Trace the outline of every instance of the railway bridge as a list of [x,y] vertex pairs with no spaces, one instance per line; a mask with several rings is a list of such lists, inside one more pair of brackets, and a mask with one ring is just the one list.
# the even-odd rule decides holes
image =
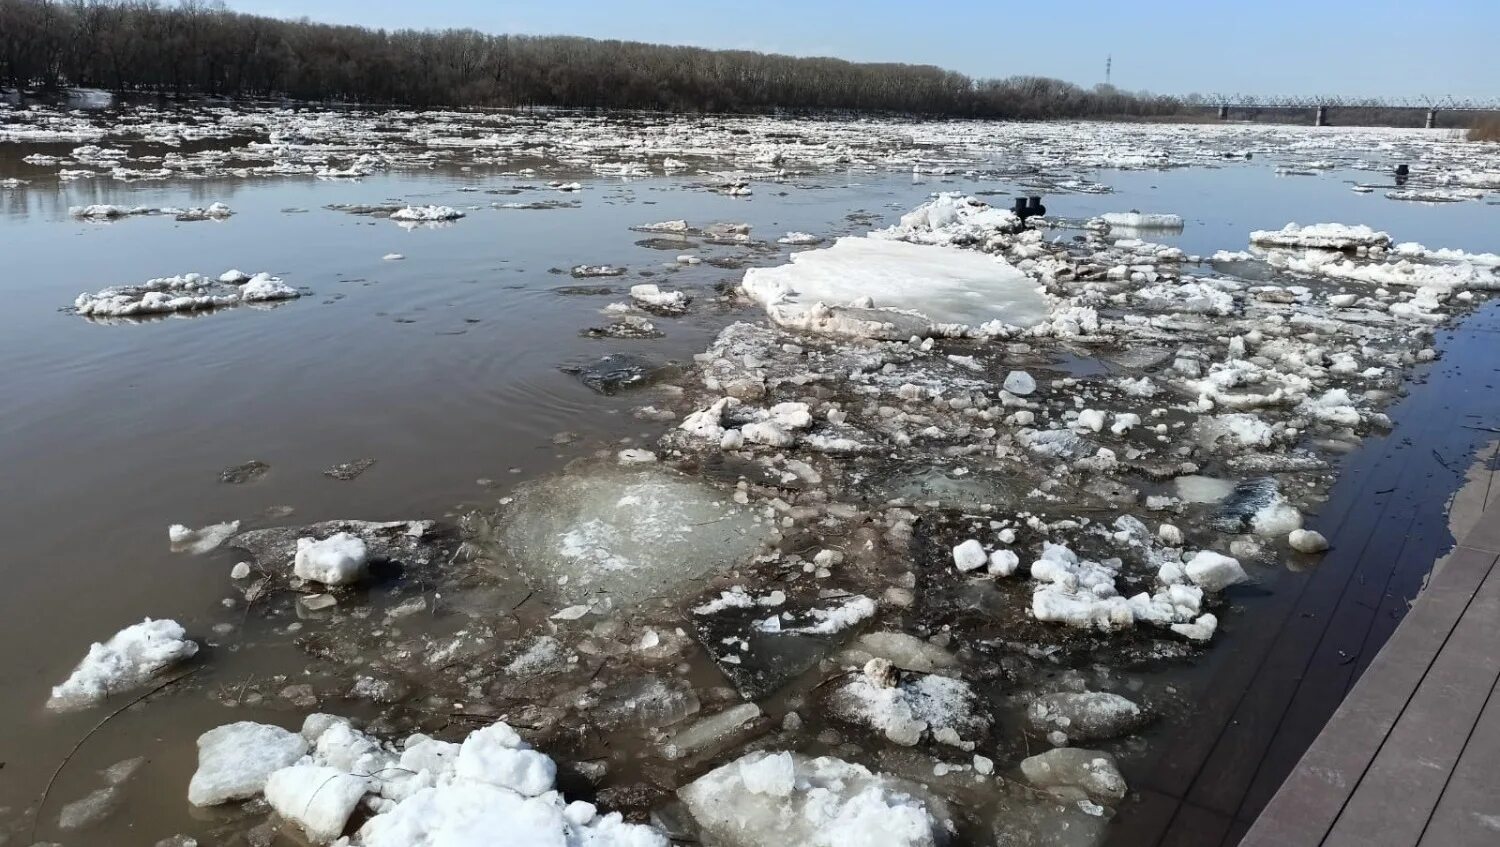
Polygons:
[[1324,95],[1292,96],[1265,96],[1234,94],[1211,94],[1203,97],[1201,102],[1211,107],[1216,105],[1220,119],[1229,119],[1233,110],[1276,109],[1281,110],[1304,109],[1314,112],[1314,126],[1327,126],[1330,109],[1385,109],[1426,110],[1426,128],[1435,128],[1439,112],[1500,112],[1500,98],[1493,99],[1419,96],[1401,98],[1355,97]]

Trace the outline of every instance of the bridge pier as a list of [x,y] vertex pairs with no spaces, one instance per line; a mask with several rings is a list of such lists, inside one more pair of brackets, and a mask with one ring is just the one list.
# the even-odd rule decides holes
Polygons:
[[1230,107],[1226,104],[1220,104],[1218,111],[1218,116],[1220,120],[1228,120]]
[[1438,109],[1434,108],[1430,108],[1427,113],[1425,123],[1425,128],[1430,129],[1436,128],[1437,124],[1437,119]]
[[1324,127],[1328,125],[1327,120],[1328,107],[1325,105],[1321,105],[1317,107],[1315,121],[1315,127]]

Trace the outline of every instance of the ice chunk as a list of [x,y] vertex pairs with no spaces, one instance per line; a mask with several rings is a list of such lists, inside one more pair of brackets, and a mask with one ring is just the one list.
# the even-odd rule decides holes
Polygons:
[[551,789],[556,775],[555,763],[545,755],[529,748],[507,724],[498,723],[472,733],[462,744],[456,760],[454,774],[461,779],[498,786],[528,797],[535,797]]
[[1005,378],[1002,386],[1006,392],[1019,396],[1028,396],[1036,390],[1037,384],[1032,375],[1025,371],[1013,371],[1009,372]]
[[1288,536],[1288,543],[1296,551],[1308,554],[1320,553],[1329,549],[1329,542],[1321,533],[1311,530],[1297,529],[1290,532]]
[[551,782],[555,767],[550,759],[525,747],[508,725],[499,723],[471,734],[461,746],[414,735],[407,739],[400,770],[412,773],[395,775],[381,782],[381,795],[389,800],[359,830],[351,842],[360,847],[472,847],[501,844],[531,847],[669,847],[665,835],[650,827],[624,823],[619,814],[599,815],[591,803],[567,803]]
[[1181,501],[1189,503],[1217,503],[1229,496],[1235,489],[1235,482],[1206,476],[1188,475],[1178,477],[1173,480],[1177,496]]
[[958,667],[958,661],[952,654],[940,647],[922,639],[902,632],[883,631],[863,634],[842,655],[844,661],[862,666],[872,658],[883,658],[906,670],[923,673],[949,674]]
[[1068,799],[1089,799],[1102,803],[1117,802],[1125,797],[1126,785],[1112,756],[1108,753],[1077,748],[1056,748],[1023,760],[1020,766],[1022,773],[1033,785]]
[[[942,324],[978,325],[993,320],[1024,327],[1042,322],[1048,309],[1034,282],[1003,260],[975,251],[876,239],[847,237],[838,239],[832,247],[793,254],[790,263],[774,268],[751,268],[740,286],[749,297],[764,306],[773,322],[783,326],[814,331],[904,339],[914,334],[932,334]],[[869,332],[865,328],[837,321],[838,314],[827,312],[867,298],[878,308],[856,307],[850,315],[866,323],[887,320],[898,324],[888,332]]]
[[185,552],[200,555],[216,549],[226,540],[238,531],[240,521],[231,521],[211,525],[195,530],[181,524],[174,524],[169,527],[169,540],[173,552]]
[[199,645],[185,637],[185,630],[175,621],[146,619],[141,623],[126,627],[104,643],[94,643],[66,681],[52,689],[48,708],[59,711],[71,711],[94,705],[111,695],[141,686],[163,670],[196,654]]
[[331,768],[309,764],[300,764],[280,769],[271,774],[265,785],[265,799],[280,815],[301,827],[314,842],[331,843],[342,834],[350,816],[368,788],[366,779]]
[[762,716],[761,708],[754,703],[742,703],[715,714],[700,719],[680,729],[671,736],[662,749],[663,756],[670,760],[682,759],[712,752],[720,748],[749,729],[752,723]]
[[952,549],[952,556],[955,566],[961,571],[965,572],[975,570],[986,565],[988,558],[986,553],[981,544],[976,540],[970,538]]
[[1229,586],[1247,581],[1249,577],[1236,559],[1213,551],[1203,550],[1196,553],[1185,565],[1186,575],[1193,583],[1207,591],[1221,591]]
[[[706,842],[726,847],[924,847],[933,847],[946,841],[946,809],[915,785],[831,757],[810,758],[794,753],[756,752],[709,772],[679,791],[679,796],[704,833]],[[786,777],[789,758],[793,777],[789,787]]]
[[1365,225],[1353,226],[1331,223],[1317,224],[1301,227],[1294,223],[1289,223],[1279,231],[1255,231],[1250,234],[1251,243],[1264,247],[1313,248],[1340,250],[1349,250],[1362,247],[1385,247],[1391,245],[1391,238],[1387,233],[1374,230]]
[[189,784],[188,799],[194,806],[208,806],[251,797],[263,791],[271,774],[296,762],[307,751],[307,741],[299,734],[271,725],[243,721],[218,727],[203,734],[198,738],[198,767]]
[[432,222],[451,221],[465,217],[465,213],[452,207],[437,205],[427,205],[415,207],[409,206],[391,212],[389,216],[391,220],[402,222]]
[[1216,630],[1218,621],[1215,615],[1206,612],[1191,623],[1175,623],[1170,626],[1171,630],[1176,633],[1193,640],[1206,642],[1211,639]]
[[955,737],[969,741],[988,730],[989,720],[975,712],[977,698],[970,686],[962,680],[936,675],[918,675],[893,686],[867,673],[856,675],[833,692],[828,701],[830,710],[837,718],[877,730],[893,743],[910,747],[925,737]]
[[631,287],[630,296],[639,305],[649,310],[670,315],[681,314],[686,311],[691,298],[685,292],[665,290],[654,284],[639,284]]
[[1031,704],[1027,714],[1033,726],[1043,732],[1060,730],[1076,741],[1084,741],[1113,738],[1135,730],[1143,723],[1143,716],[1139,706],[1128,699],[1116,694],[1105,692],[1062,692],[1042,696]]
[[750,513],[712,487],[654,465],[643,469],[601,468],[543,479],[518,488],[514,503],[500,516],[495,535],[535,586],[571,604],[597,600],[600,594],[610,595],[616,604],[630,604],[744,560],[757,549],[768,528],[757,525]]
[[294,574],[300,578],[334,586],[351,584],[359,580],[366,572],[368,565],[368,557],[366,545],[360,537],[347,532],[339,532],[324,539],[298,538],[294,564]]
[[1182,217],[1174,214],[1154,214],[1133,211],[1129,212],[1114,212],[1102,214],[1102,219],[1112,227],[1120,227],[1130,229],[1181,229],[1184,225]]

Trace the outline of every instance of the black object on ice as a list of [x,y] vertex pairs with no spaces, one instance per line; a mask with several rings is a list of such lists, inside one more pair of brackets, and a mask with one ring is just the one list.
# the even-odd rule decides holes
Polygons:
[[1015,199],[1013,211],[1022,222],[1031,217],[1046,215],[1046,207],[1041,204],[1041,197],[1037,196],[1019,197]]

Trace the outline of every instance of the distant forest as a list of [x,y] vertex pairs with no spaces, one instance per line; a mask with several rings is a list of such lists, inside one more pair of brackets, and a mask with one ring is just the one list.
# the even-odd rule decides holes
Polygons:
[[188,0],[170,6],[151,0],[0,0],[0,86],[19,88],[94,87],[120,91],[431,106],[622,108],[712,112],[827,111],[882,112],[934,116],[1039,119],[1069,117],[1150,117],[1176,114],[1183,106],[1176,98],[1126,93],[1103,85],[1089,90],[1055,79],[1023,76],[984,81],[932,66],[867,63],[568,37],[489,35],[472,30],[394,31],[276,19],[232,12],[217,3]]

